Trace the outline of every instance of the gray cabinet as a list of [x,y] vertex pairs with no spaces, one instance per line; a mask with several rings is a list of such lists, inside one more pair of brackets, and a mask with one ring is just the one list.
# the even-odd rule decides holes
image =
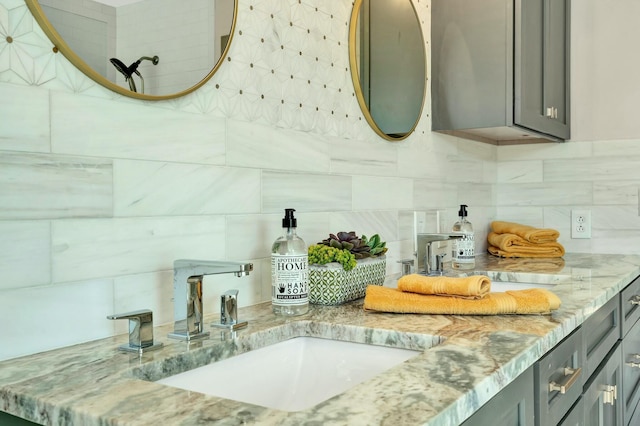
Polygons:
[[640,412],[637,407],[640,400],[640,320],[640,277],[638,277],[620,293],[622,332],[621,354],[622,358],[622,369],[623,375],[621,396],[624,424],[628,426],[640,424],[640,420],[636,419],[640,416]]
[[569,102],[569,45],[570,21],[569,0],[484,0],[478,3],[466,0],[432,0],[432,125],[433,130],[490,142],[521,141],[536,139],[564,140],[570,137]]
[[614,347],[604,361],[594,373],[585,386],[583,393],[583,415],[584,413],[583,424],[586,426],[610,426],[622,424],[622,412],[620,399],[618,394],[622,388],[621,383],[622,379],[621,362],[621,345],[617,341]]
[[583,329],[579,328],[557,345],[534,364],[535,381],[534,386],[536,398],[535,403],[536,425],[557,425],[581,396],[584,380],[583,370],[585,361],[583,347]]
[[533,368],[529,368],[495,396],[462,424],[464,426],[534,426],[534,420]]

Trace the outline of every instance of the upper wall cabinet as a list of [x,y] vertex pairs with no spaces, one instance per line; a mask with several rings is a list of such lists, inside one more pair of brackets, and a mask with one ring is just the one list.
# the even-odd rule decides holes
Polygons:
[[498,144],[547,140],[562,141],[570,138],[569,66],[570,26],[570,0],[488,0],[470,2],[466,0],[432,0],[432,122],[433,130]]

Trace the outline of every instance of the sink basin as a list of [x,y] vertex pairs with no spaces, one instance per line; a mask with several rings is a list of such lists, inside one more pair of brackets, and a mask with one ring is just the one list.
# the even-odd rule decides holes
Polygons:
[[215,396],[287,411],[304,410],[343,392],[421,353],[420,351],[325,339],[305,336],[290,339],[162,379],[156,382],[162,384]]
[[489,271],[481,274],[489,276],[492,281],[491,286],[491,292],[502,292],[510,290],[519,290],[531,288],[542,288],[551,289],[557,285],[572,279],[570,275],[537,274],[535,273],[519,273],[497,272]]
[[558,284],[538,283],[515,282],[505,281],[492,281],[491,286],[491,292],[503,292],[511,290],[521,290],[531,288],[543,288],[550,289],[556,286]]

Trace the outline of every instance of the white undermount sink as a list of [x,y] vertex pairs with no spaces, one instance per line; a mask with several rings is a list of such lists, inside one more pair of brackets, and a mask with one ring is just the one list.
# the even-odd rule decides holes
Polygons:
[[492,281],[491,286],[491,292],[503,292],[511,290],[520,290],[532,288],[543,288],[550,289],[556,286],[558,284],[540,283],[512,282],[508,281]]
[[532,288],[541,288],[552,289],[556,286],[571,279],[570,275],[552,275],[540,274],[487,272],[481,275],[488,275],[491,280],[491,292],[502,292],[512,290],[520,290]]
[[287,411],[299,411],[313,406],[345,391],[421,353],[419,351],[310,337],[297,337],[222,360],[157,381],[162,384],[224,398]]

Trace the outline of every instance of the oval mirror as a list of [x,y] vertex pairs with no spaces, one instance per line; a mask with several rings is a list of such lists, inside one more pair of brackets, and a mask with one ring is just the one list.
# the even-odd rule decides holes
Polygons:
[[235,26],[237,14],[237,0],[190,0],[186,7],[184,0],[53,0],[25,0],[28,7],[43,30],[58,50],[85,74],[98,83],[118,93],[139,99],[158,100],[175,98],[196,90],[212,77],[227,54]]
[[416,11],[411,0],[355,0],[351,16],[349,32],[349,50],[351,74],[357,98],[366,119],[377,134],[388,140],[401,140],[409,136],[415,128],[422,112],[426,90],[426,58],[425,45],[421,27]]

